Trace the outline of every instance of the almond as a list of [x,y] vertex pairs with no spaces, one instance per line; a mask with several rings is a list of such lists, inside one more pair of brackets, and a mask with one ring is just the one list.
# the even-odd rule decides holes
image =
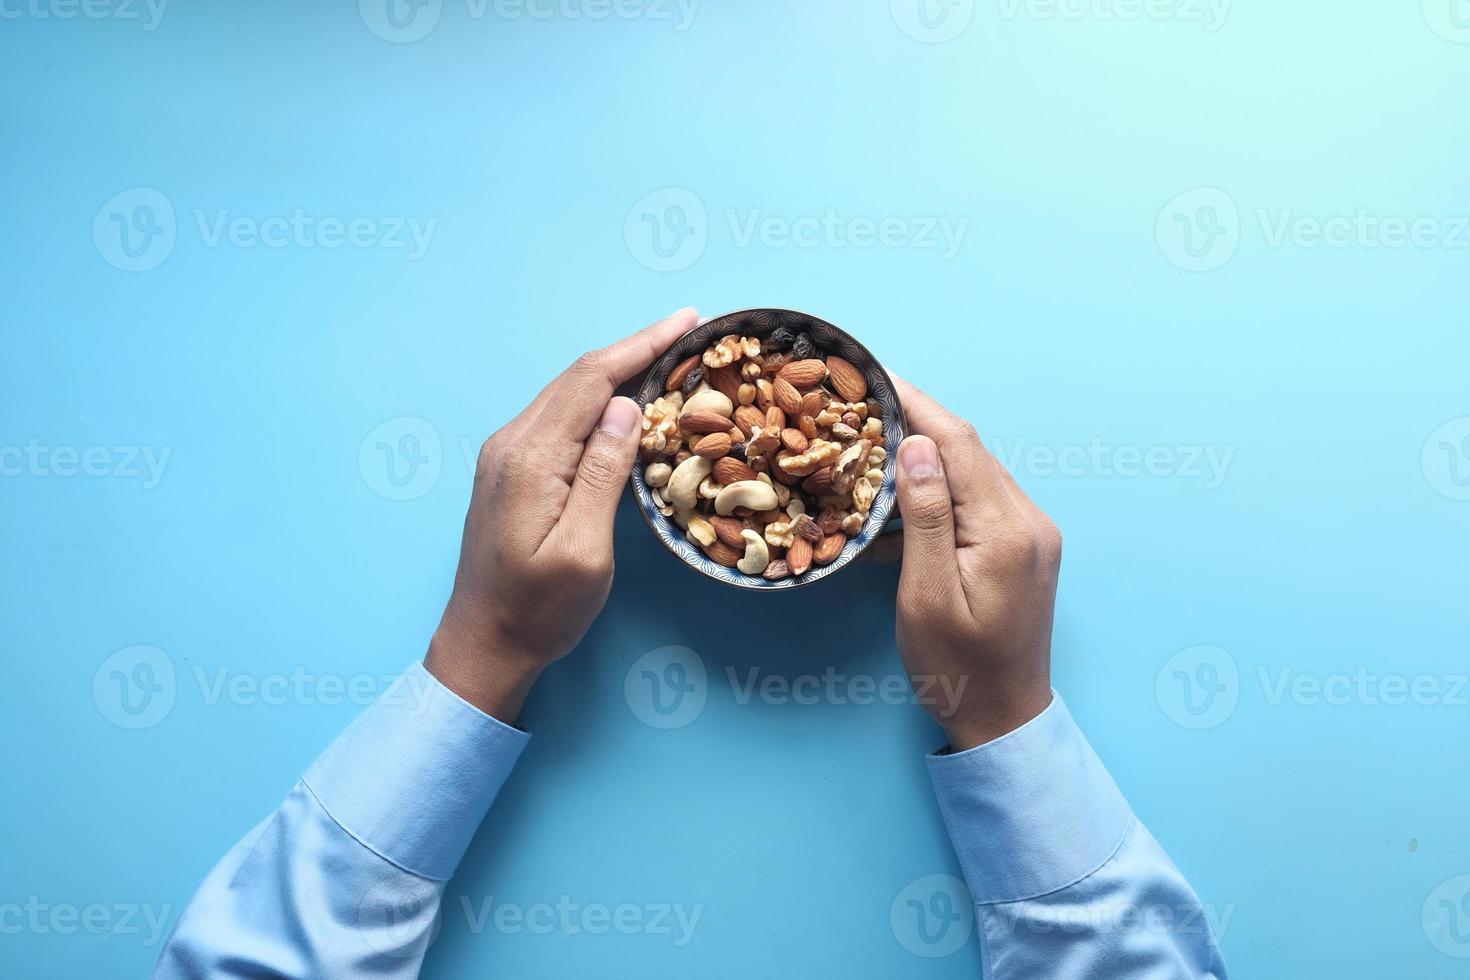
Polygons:
[[867,394],[867,384],[862,374],[850,362],[834,355],[826,359],[826,368],[832,385],[847,402],[863,401]]
[[688,433],[708,434],[713,433],[725,433],[729,426],[731,420],[715,412],[709,411],[683,412],[678,419],[679,428]]
[[749,466],[737,459],[727,455],[715,461],[712,472],[715,482],[722,485],[757,479],[757,474]]
[[733,419],[736,425],[744,434],[745,438],[749,438],[753,429],[757,426],[765,426],[765,412],[752,406],[740,406],[734,410]]
[[726,567],[734,567],[744,553],[718,539],[713,543],[702,548],[709,558]]
[[802,396],[792,384],[784,378],[778,377],[772,382],[773,388],[772,392],[774,404],[787,414],[792,415],[799,413],[803,400]]
[[739,388],[742,380],[739,368],[733,365],[707,370],[706,379],[711,387],[726,395],[734,403],[738,403]]
[[765,414],[765,428],[774,430],[778,432],[786,427],[786,419],[783,411],[775,406],[768,408]]
[[822,361],[814,359],[807,359],[790,363],[783,367],[779,373],[778,377],[784,379],[794,387],[800,389],[812,387],[820,383],[827,376],[827,367]]
[[807,437],[797,429],[791,428],[782,429],[781,438],[782,442],[785,447],[797,453],[805,452],[809,444]]
[[804,537],[794,537],[792,544],[787,548],[786,561],[792,574],[798,576],[804,574],[811,566],[813,558],[813,547],[811,541]]
[[708,520],[720,541],[729,546],[738,549],[743,553],[745,546],[741,532],[747,527],[741,520],[729,517],[710,516]]
[[826,565],[835,560],[841,553],[847,539],[841,534],[825,536],[814,548],[813,559],[816,565]]
[[699,364],[701,359],[700,355],[696,354],[679,363],[670,373],[666,381],[666,391],[673,391],[679,389],[692,370]]
[[827,400],[821,391],[808,391],[802,398],[799,414],[814,417],[824,409]]
[[727,456],[731,452],[732,442],[727,432],[717,432],[702,436],[693,450],[698,455],[711,460]]

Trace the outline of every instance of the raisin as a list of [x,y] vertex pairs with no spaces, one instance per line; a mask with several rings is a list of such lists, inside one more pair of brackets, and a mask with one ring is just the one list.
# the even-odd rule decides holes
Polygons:
[[769,353],[775,351],[784,351],[790,348],[796,338],[791,330],[786,327],[777,327],[771,334],[762,341],[762,353]]
[[816,347],[809,333],[804,332],[796,336],[792,348],[792,355],[794,360],[805,360],[815,358],[817,353]]
[[747,462],[747,453],[746,446],[744,442],[733,443],[728,455],[742,462]]
[[702,365],[696,365],[688,374],[682,383],[680,387],[681,392],[686,398],[691,395],[703,380],[704,374],[704,369]]

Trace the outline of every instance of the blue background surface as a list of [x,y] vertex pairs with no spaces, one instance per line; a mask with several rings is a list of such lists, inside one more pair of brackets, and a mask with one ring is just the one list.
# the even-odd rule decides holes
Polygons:
[[[1392,4],[1235,2],[1212,30],[1189,5],[1138,19],[964,0],[926,28],[910,4],[700,3],[688,24],[643,4],[638,17],[518,16],[446,0],[396,34],[371,3],[173,2],[149,31],[146,7],[61,19],[65,0],[28,0],[0,20],[1,353],[2,737],[7,748],[0,825],[0,974],[20,977],[139,976],[159,953],[145,916],[172,920],[210,865],[274,804],[359,707],[321,685],[361,678],[369,694],[423,651],[450,585],[475,446],[574,355],[688,302],[708,314],[756,304],[804,308],[832,320],[976,425],[1066,535],[1054,679],[1133,804],[1211,908],[1236,976],[1464,977],[1470,954],[1470,780],[1465,779],[1470,436],[1466,318],[1470,39],[1447,0]],[[794,596],[733,595],[679,567],[628,510],[618,526],[619,576],[607,610],[580,650],[546,676],[524,713],[533,742],[455,880],[426,976],[976,976],[976,941],[943,958],[916,957],[889,923],[890,902],[916,878],[957,872],[922,766],[939,732],[909,704],[739,702],[727,671],[885,677],[900,670],[891,642],[896,567],[869,564]],[[693,937],[472,931],[460,904],[556,902],[678,904],[702,911]],[[427,250],[211,240],[220,212],[254,225],[299,210],[315,219],[367,217],[373,243],[398,218],[435,222]],[[710,676],[703,713],[672,731],[643,724],[623,686],[636,659],[671,643],[696,650]],[[424,431],[413,482],[395,488],[376,444]],[[153,647],[154,701],[110,684],[137,644]],[[894,220],[888,242],[862,246],[845,224],[788,242],[829,211],[845,219]],[[1394,248],[1355,216],[1428,221],[1421,243]],[[1151,472],[1127,477],[1090,451],[1155,449]],[[926,246],[929,218],[965,225],[956,253]],[[169,454],[159,481],[136,475],[127,446]],[[1312,244],[1312,221],[1355,218],[1337,245]],[[1394,679],[1434,692],[1421,703],[1383,704]],[[313,679],[274,698],[257,691],[296,670]],[[67,475],[67,452],[94,449],[94,474]],[[112,215],[134,224],[129,258]]]

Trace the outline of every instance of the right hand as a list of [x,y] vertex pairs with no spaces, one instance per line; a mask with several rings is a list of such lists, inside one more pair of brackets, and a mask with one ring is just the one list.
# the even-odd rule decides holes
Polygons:
[[904,545],[897,614],[897,641],[903,662],[925,705],[949,736],[951,749],[958,752],[991,741],[1032,719],[1050,704],[1050,643],[1062,541],[1057,528],[1022,492],[1000,463],[983,446],[973,425],[957,418],[910,384],[896,379],[911,433],[898,450],[898,499],[904,522]]

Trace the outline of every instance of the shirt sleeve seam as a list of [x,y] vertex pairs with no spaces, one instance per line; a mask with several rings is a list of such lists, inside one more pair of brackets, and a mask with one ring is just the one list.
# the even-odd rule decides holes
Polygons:
[[326,804],[310,784],[307,777],[303,776],[300,782],[317,806],[350,838],[369,852],[401,871],[431,882],[444,882],[449,880],[449,875],[442,876],[415,869],[402,862],[391,857],[367,841],[360,835],[344,824]]
[[1128,822],[1121,837],[1100,862],[1090,870],[1059,886],[1031,895],[1008,899],[976,902],[977,909],[991,907],[1009,905],[1042,899],[1074,887],[1099,872],[1113,860],[1141,824],[1136,815],[1130,814]]

